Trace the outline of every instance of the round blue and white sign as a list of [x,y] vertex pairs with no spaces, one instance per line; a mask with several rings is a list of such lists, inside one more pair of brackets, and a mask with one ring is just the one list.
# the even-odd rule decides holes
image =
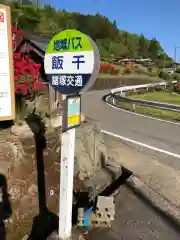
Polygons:
[[45,71],[47,78],[56,91],[68,95],[73,94],[82,93],[88,90],[94,83],[97,78],[99,73],[100,63],[100,57],[98,49],[94,41],[88,36],[76,30],[68,29],[54,36],[49,43],[45,54],[44,65]]

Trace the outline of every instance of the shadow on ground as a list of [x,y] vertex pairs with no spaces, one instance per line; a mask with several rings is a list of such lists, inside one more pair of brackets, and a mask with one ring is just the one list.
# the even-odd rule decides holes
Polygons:
[[148,196],[144,195],[141,191],[134,187],[131,183],[127,182],[125,184],[128,189],[136,196],[149,208],[150,208],[166,222],[172,228],[178,233],[180,233],[180,225],[178,221],[173,217],[167,213],[162,210],[154,204]]
[[76,202],[73,207],[72,221],[74,226],[77,222],[77,216],[78,208],[83,207],[88,210],[89,209],[92,207],[95,207],[97,200],[98,196],[109,196],[119,189],[120,186],[125,183],[125,182],[132,174],[132,172],[122,167],[122,172],[120,176],[107,187],[96,196],[94,201],[89,201],[89,197],[88,196],[89,192],[77,192],[79,193],[75,195],[76,199]]
[[0,130],[4,130],[10,128],[12,125],[13,127],[14,121],[13,120],[9,120],[7,121],[0,121]]
[[4,221],[11,217],[12,213],[12,209],[11,204],[9,199],[9,195],[7,191],[7,182],[6,177],[2,174],[0,174],[0,240],[5,240],[6,238],[6,231]]
[[100,158],[101,165],[102,167],[107,173],[110,177],[113,183],[117,178],[116,174],[111,168],[107,167],[110,165],[108,165],[105,157],[103,153],[101,153]]
[[45,183],[44,162],[43,153],[47,146],[46,145],[45,130],[46,132],[45,126],[40,116],[36,114],[33,112],[32,114],[27,117],[26,121],[28,125],[32,131],[34,135],[35,144],[36,150],[36,156],[37,176],[38,188],[39,210],[39,214],[34,218],[31,232],[28,238],[28,240],[44,240],[54,231],[58,229],[58,216],[54,213],[50,212],[47,207],[46,198]]

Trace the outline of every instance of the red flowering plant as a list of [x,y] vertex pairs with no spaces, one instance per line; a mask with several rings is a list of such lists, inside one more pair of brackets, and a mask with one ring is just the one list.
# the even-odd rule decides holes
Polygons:
[[18,40],[23,38],[22,34],[23,32],[17,28],[13,28],[12,30],[13,38],[12,36],[13,46],[13,53],[14,75],[15,87],[16,105],[16,109],[19,114],[25,107],[27,99],[29,101],[33,101],[37,95],[38,96],[45,88],[45,86],[43,82],[39,82],[39,72],[41,65],[39,64],[34,63],[32,59],[30,57],[29,52],[33,49],[28,49],[23,46],[20,50],[17,51],[16,47],[17,41]]
[[99,72],[102,73],[106,73],[116,75],[120,72],[119,71],[113,64],[105,63],[103,64],[102,65],[101,63]]
[[38,94],[40,92],[44,89],[45,85],[41,82],[38,81],[39,75],[39,70],[41,66],[40,64],[36,64],[31,60],[29,55],[26,53],[16,53],[16,52],[12,55],[14,55],[14,72],[15,88],[15,92],[18,94],[22,94],[26,99],[27,100],[33,100]]
[[178,84],[175,84],[173,88],[174,92],[178,93],[179,95],[180,93],[180,83],[176,83]]

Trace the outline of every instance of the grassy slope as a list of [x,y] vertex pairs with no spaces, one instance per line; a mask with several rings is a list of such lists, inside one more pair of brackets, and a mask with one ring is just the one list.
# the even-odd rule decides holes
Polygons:
[[143,100],[156,101],[167,103],[173,104],[180,105],[180,96],[176,95],[171,94],[173,93],[165,92],[161,91],[163,92],[154,91],[156,92],[149,92],[142,94],[136,95],[138,94],[134,94],[130,96],[132,98],[139,99]]
[[147,107],[136,105],[134,110],[132,103],[123,103],[123,102],[118,104],[118,107],[134,112],[145,115],[149,115],[150,116],[164,119],[169,120],[171,120],[180,121],[180,113],[173,112],[164,110],[162,110],[150,107]]
[[[119,107],[134,112],[146,115],[149,115],[153,117],[163,118],[163,119],[180,121],[180,113],[157,109],[157,108],[148,107],[137,105],[136,104],[134,109],[133,104],[129,103],[123,103],[123,102],[118,104]],[[130,96],[132,98],[148,100],[152,101],[156,101],[174,104],[180,104],[180,96],[174,95],[170,94],[172,93],[164,92],[146,92],[148,93],[140,94],[141,95],[134,94]]]

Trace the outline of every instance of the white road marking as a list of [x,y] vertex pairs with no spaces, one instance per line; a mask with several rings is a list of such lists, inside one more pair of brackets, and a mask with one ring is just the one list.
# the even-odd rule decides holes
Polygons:
[[110,135],[112,136],[120,139],[134,144],[137,145],[147,148],[151,150],[159,152],[167,155],[172,156],[176,158],[179,158],[180,160],[180,155],[172,152],[167,151],[163,149],[158,148],[147,144],[145,144],[141,142],[136,141],[122,136],[109,132],[105,130],[101,130],[101,132],[106,133],[104,134]]
[[[129,111],[115,106],[110,104],[111,103],[106,102],[107,104],[113,108],[115,108],[117,110],[131,114],[139,116],[150,119],[158,121],[167,123],[175,125],[179,125],[180,127],[180,123],[176,122],[172,122],[172,121],[165,120],[158,118],[153,117],[141,114]],[[107,96],[107,97],[106,99],[110,97],[111,96]]]

